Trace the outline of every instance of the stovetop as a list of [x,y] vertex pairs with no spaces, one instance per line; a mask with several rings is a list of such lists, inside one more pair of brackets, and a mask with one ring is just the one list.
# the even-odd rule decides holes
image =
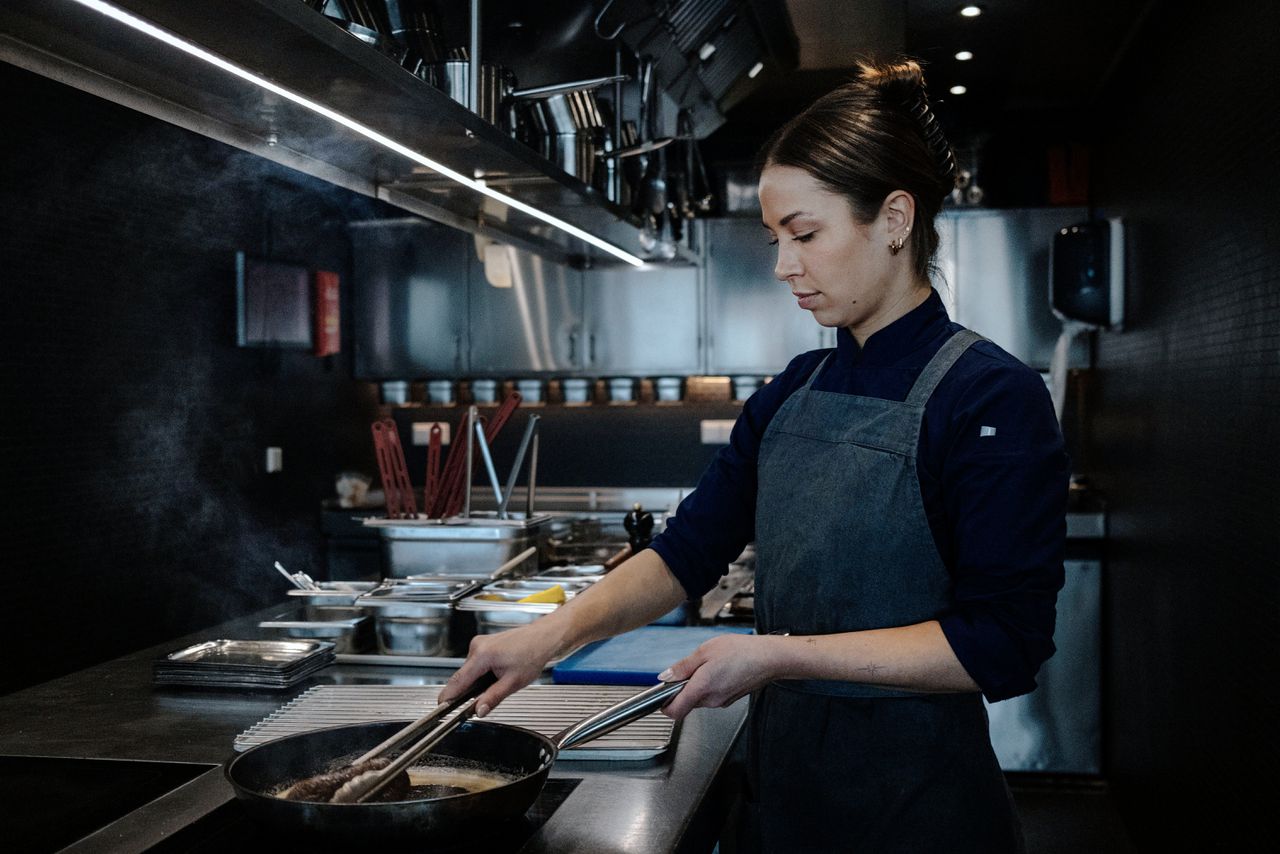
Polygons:
[[[222,854],[229,851],[271,850],[280,852],[303,850],[299,839],[264,827],[255,822],[238,801],[232,801],[215,810],[149,850],[149,854]],[[552,778],[547,780],[537,800],[523,816],[452,844],[433,843],[428,849],[434,854],[505,854],[519,851],[567,798],[580,782],[581,778]],[[423,851],[423,845],[408,842],[400,846],[377,845],[378,852]],[[327,850],[311,840],[307,840],[305,850]],[[351,845],[345,844],[332,850],[353,850]]]

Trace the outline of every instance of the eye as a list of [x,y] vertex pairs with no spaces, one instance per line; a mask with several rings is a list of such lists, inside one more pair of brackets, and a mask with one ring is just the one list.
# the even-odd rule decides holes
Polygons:
[[797,235],[792,239],[798,242],[806,243],[813,239],[817,231],[813,231],[802,235]]
[[773,238],[768,241],[768,245],[773,246],[779,245],[778,244],[778,240],[777,238]]

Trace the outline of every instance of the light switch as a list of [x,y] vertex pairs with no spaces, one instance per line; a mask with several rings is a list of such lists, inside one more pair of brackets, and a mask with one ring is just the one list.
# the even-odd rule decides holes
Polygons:
[[283,470],[283,451],[281,447],[266,447],[265,458],[265,471],[268,473],[277,473]]
[[412,442],[414,446],[428,446],[430,442],[430,433],[432,426],[438,424],[441,428],[441,435],[442,445],[448,445],[450,441],[450,424],[446,422],[413,422],[412,427]]

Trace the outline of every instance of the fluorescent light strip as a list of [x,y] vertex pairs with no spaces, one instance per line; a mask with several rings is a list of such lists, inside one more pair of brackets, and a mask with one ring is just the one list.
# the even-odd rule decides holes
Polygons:
[[229,62],[146,21],[100,0],[72,0],[77,3],[184,52],[340,124],[373,141],[476,192],[489,197],[549,224],[636,267],[647,266],[643,260],[571,224],[491,188],[419,153],[336,111],[308,99]]

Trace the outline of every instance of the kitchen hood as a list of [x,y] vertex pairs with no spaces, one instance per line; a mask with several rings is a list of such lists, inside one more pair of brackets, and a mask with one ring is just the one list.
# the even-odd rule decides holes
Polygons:
[[[224,0],[215,4],[147,0],[8,0],[0,5],[0,59],[424,217],[577,267],[648,261],[639,243],[639,220],[627,210],[466,109],[370,45],[358,40],[299,0]],[[658,64],[659,80],[685,82],[685,97],[712,104],[732,94],[722,82],[702,83],[702,92],[674,69],[677,55],[668,50]],[[733,11],[747,4],[716,1],[716,13],[703,21],[715,31],[686,35],[687,40],[709,35],[730,45],[727,34],[747,18]],[[644,24],[622,36],[653,41]],[[704,110],[703,128],[717,121]]]

